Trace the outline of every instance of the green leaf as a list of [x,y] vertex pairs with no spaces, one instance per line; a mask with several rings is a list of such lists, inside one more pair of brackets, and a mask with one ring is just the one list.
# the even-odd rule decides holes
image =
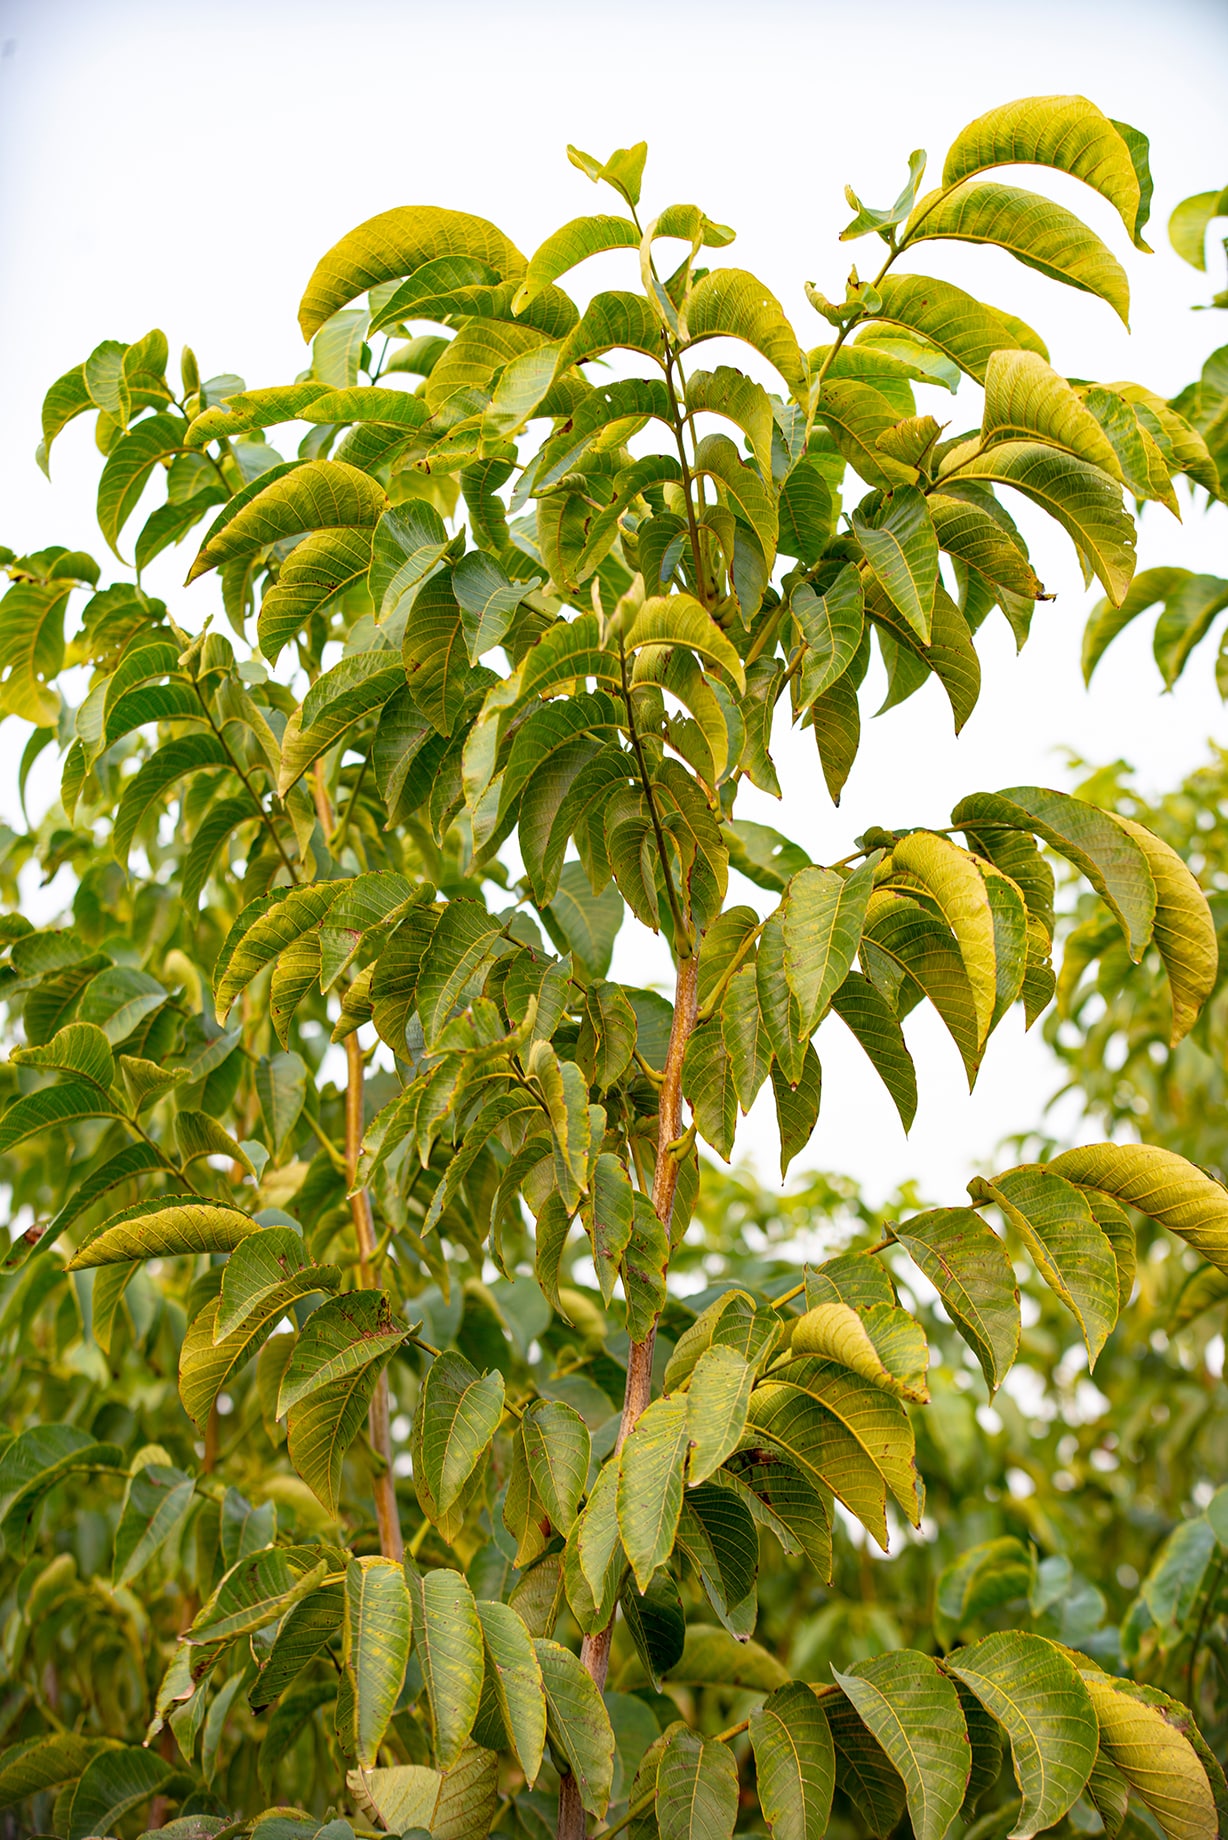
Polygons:
[[648,152],[647,143],[642,141],[627,149],[617,149],[605,163],[569,144],[566,149],[570,162],[589,177],[594,183],[603,180],[619,192],[633,209],[639,202],[643,171]]
[[513,312],[521,312],[540,291],[592,255],[606,250],[639,248],[641,239],[639,230],[627,218],[598,215],[574,219],[550,235],[530,259],[524,278],[512,302]]
[[603,977],[610,967],[614,942],[625,914],[624,902],[616,886],[610,882],[598,896],[594,896],[584,870],[578,862],[566,862],[563,867],[559,886],[550,905],[542,911],[542,918],[551,937],[561,950],[573,952],[588,975]]
[[928,1352],[923,1329],[913,1318],[893,1304],[880,1302],[858,1310],[845,1303],[832,1301],[816,1304],[792,1325],[792,1352],[829,1357],[899,1397],[925,1403],[930,1398],[925,1380]]
[[803,1040],[807,1039],[821,1020],[835,992],[843,985],[859,946],[874,875],[873,858],[845,877],[835,870],[812,867],[801,870],[791,878],[781,906],[785,977],[800,1015]]
[[683,1091],[692,1108],[696,1127],[705,1140],[728,1163],[733,1149],[737,1108],[733,1063],[726,1048],[721,1025],[714,1021],[699,1026],[691,1036],[685,1052],[682,1075]]
[[743,1111],[748,1111],[769,1073],[771,1060],[771,1047],[760,1011],[755,969],[753,964],[745,964],[731,979],[721,1006],[721,1028],[725,1049],[730,1061],[737,1100]]
[[903,838],[893,849],[892,866],[904,873],[906,889],[918,885],[934,902],[956,940],[976,1011],[978,1038],[983,1045],[994,1020],[998,973],[994,915],[985,878],[973,856],[944,837],[929,831],[916,831]]
[[820,597],[808,583],[799,584],[790,596],[789,608],[808,649],[800,668],[799,705],[807,706],[831,687],[850,668],[861,642],[864,626],[864,599],[858,569],[847,565]]
[[807,1042],[796,1082],[789,1080],[778,1060],[773,1060],[771,1078],[781,1145],[781,1167],[782,1179],[794,1157],[809,1143],[817,1122],[821,1100],[821,1067],[812,1045]]
[[342,1664],[347,1688],[345,1702],[348,1715],[345,1738],[362,1769],[374,1765],[404,1680],[411,1637],[411,1609],[404,1571],[397,1561],[377,1556],[350,1559],[346,1569]]
[[[1214,218],[1226,214],[1225,192],[1212,190],[1188,197],[1179,203],[1170,216],[1168,232],[1171,245],[1182,259],[1201,272],[1206,272],[1205,238],[1209,225]],[[70,401],[75,387],[72,382],[75,373],[69,373],[52,391],[67,385],[66,393]],[[48,411],[44,408],[44,428]]]
[[812,1689],[800,1682],[791,1682],[775,1691],[750,1718],[750,1736],[754,1752],[759,1800],[772,1840],[823,1840],[827,1828],[835,1777],[835,1759],[830,1730],[821,1706]]
[[388,506],[383,488],[362,470],[339,461],[321,460],[304,463],[272,481],[211,530],[188,575],[189,583],[211,569],[253,558],[274,544],[314,532],[346,528],[373,530]]
[[255,1682],[250,1689],[249,1702],[257,1713],[271,1705],[340,1629],[344,1615],[345,1591],[343,1580],[322,1587],[298,1602],[282,1620]]
[[668,646],[686,646],[700,657],[725,669],[741,692],[745,690],[745,676],[741,660],[731,642],[705,609],[689,594],[680,593],[667,596],[652,596],[644,601],[624,641],[626,650],[632,654],[645,647]]
[[0,1761],[0,1807],[9,1808],[33,1795],[79,1777],[91,1759],[101,1751],[119,1748],[117,1741],[90,1737],[64,1730],[28,1739],[7,1747]]
[[0,672],[5,674],[0,690],[0,709],[41,726],[53,726],[59,718],[61,703],[59,693],[49,686],[64,664],[64,617],[70,586],[17,583],[0,600]]
[[1024,1165],[986,1183],[978,1178],[968,1187],[974,1202],[995,1201],[1025,1243],[1042,1276],[1077,1318],[1088,1351],[1089,1367],[1093,1367],[1117,1319],[1118,1297],[1117,1262],[1111,1246],[1080,1189],[1042,1165]]
[[835,1678],[900,1775],[905,1787],[909,1816],[917,1840],[942,1840],[959,1812],[969,1777],[972,1753],[956,1687],[931,1658],[910,1650],[902,1650],[854,1663],[846,1674],[834,1669]]
[[870,522],[859,509],[852,512],[853,527],[867,559],[885,593],[923,643],[930,644],[938,562],[938,540],[924,495],[914,486],[900,484],[888,492]]
[[259,648],[269,663],[275,663],[284,647],[304,629],[314,616],[324,612],[367,576],[372,564],[372,543],[369,527],[318,530],[299,543],[282,562],[276,581],[263,594],[257,625]]
[[532,1641],[518,1614],[507,1604],[478,1600],[476,1607],[482,1631],[486,1661],[486,1678],[491,1684],[513,1750],[531,1788],[540,1771],[546,1736],[546,1703],[541,1669]]
[[1019,1294],[1011,1264],[1002,1241],[971,1208],[938,1209],[913,1216],[895,1228],[897,1239],[938,1292],[947,1311],[977,1357],[991,1393],[997,1389],[1016,1356],[1020,1332]]
[[1001,513],[995,517],[982,503],[933,491],[927,501],[941,548],[994,592],[1001,588],[1032,601],[1044,592],[1017,533],[1004,524]]
[[573,1525],[587,1481],[592,1444],[587,1426],[574,1407],[560,1401],[540,1400],[524,1412],[521,1427],[530,1480],[555,1529],[566,1536]]
[[336,1512],[344,1455],[363,1424],[377,1378],[406,1335],[392,1320],[385,1295],[366,1291],[331,1300],[312,1313],[291,1355],[278,1402],[277,1417],[286,1412],[289,1455],[295,1468],[330,1513]]
[[471,900],[451,900],[447,904],[424,955],[417,983],[417,1005],[428,1047],[433,1045],[469,982],[490,952],[492,941],[500,934],[500,926],[479,903]]
[[60,1816],[68,1840],[87,1840],[88,1836],[112,1833],[126,1816],[151,1799],[173,1775],[172,1766],[155,1752],[144,1747],[102,1751],[88,1763]]
[[1008,1840],[1029,1840],[1038,1832],[1056,1824],[1078,1798],[1088,1778],[1097,1752],[1098,1726],[1092,1701],[1075,1665],[1060,1648],[1039,1636],[1003,1630],[953,1654],[946,1663],[947,1670],[965,1685],[1006,1730],[1010,1740],[1013,1766],[1022,1801]]
[[1038,438],[1075,454],[1097,466],[1117,480],[1122,473],[1114,448],[1100,425],[1068,382],[1034,352],[1007,351],[994,353],[987,366],[981,437],[983,442]]
[[919,201],[901,239],[907,248],[923,240],[946,238],[999,246],[1029,266],[1054,279],[1103,298],[1128,325],[1129,287],[1124,270],[1101,240],[1072,213],[1039,194],[992,182],[968,181],[945,193],[930,193]]
[[891,1096],[906,1132],[911,1128],[916,1113],[917,1089],[915,1068],[897,1019],[884,998],[868,978],[851,970],[843,984],[832,995],[831,1006],[861,1045]]
[[943,186],[953,186],[971,175],[1001,165],[1034,164],[1066,172],[1088,184],[1116,208],[1137,247],[1148,249],[1140,237],[1145,214],[1139,179],[1126,134],[1136,133],[1109,119],[1084,97],[1071,94],[1025,98],[998,106],[975,120],[959,133],[948,152],[943,171]]
[[[609,1463],[601,1467],[587,1501],[568,1536],[568,1555],[572,1554],[588,1594],[592,1615],[586,1627],[594,1631],[604,1628],[613,1612],[615,1601],[626,1567],[617,1521],[617,1465]],[[569,1600],[577,1610],[568,1584]]]
[[551,1743],[575,1777],[582,1807],[600,1820],[606,1812],[612,1784],[615,1742],[607,1711],[594,1681],[576,1656],[554,1641],[535,1637],[533,1645],[541,1671],[547,1706],[547,1730]]
[[669,1733],[658,1764],[656,1811],[661,1840],[731,1840],[738,1811],[738,1771],[729,1747],[677,1723]]
[[1217,1269],[1228,1273],[1228,1192],[1221,1183],[1173,1152],[1151,1145],[1120,1145],[1105,1143],[1064,1152],[1049,1162],[1050,1171],[1085,1189],[1102,1192],[1142,1213],[1182,1239]]
[[4,1502],[0,1530],[9,1551],[19,1558],[29,1558],[36,1536],[39,1511],[45,1498],[62,1478],[76,1471],[121,1470],[126,1458],[116,1445],[100,1443],[75,1425],[37,1425],[16,1434],[0,1455],[0,1501]]
[[1134,959],[1139,959],[1152,934],[1156,910],[1156,890],[1147,859],[1137,842],[1113,819],[1095,807],[1064,794],[1034,787],[1009,788],[998,794],[975,794],[961,801],[951,816],[958,828],[1002,825],[1036,835],[1071,862],[1099,893],[1119,921]]
[[273,898],[265,897],[249,905],[234,924],[214,967],[214,995],[219,1017],[223,1020],[237,997],[256,976],[305,934],[318,927],[341,892],[341,883],[329,882],[307,887],[275,891]]
[[711,477],[722,487],[737,516],[753,530],[765,558],[770,561],[776,551],[778,532],[778,517],[774,496],[755,470],[742,462],[733,442],[723,434],[713,433],[701,437],[696,447],[693,471]]
[[666,1570],[658,1570],[644,1595],[638,1593],[629,1574],[623,1578],[619,1601],[636,1653],[654,1690],[661,1692],[663,1675],[681,1659],[685,1641],[686,1619],[677,1584]]
[[151,1462],[134,1471],[129,1482],[115,1535],[113,1569],[113,1583],[118,1587],[127,1584],[138,1575],[182,1524],[192,1504],[195,1484],[184,1472],[166,1464]]
[[200,771],[229,767],[231,761],[219,739],[213,733],[197,733],[173,739],[159,748],[124,785],[112,827],[111,847],[118,860],[125,864],[136,831],[151,815],[166,793],[181,780]]
[[426,263],[451,255],[468,256],[488,266],[497,276],[519,281],[527,268],[524,257],[493,224],[476,216],[429,206],[408,206],[386,211],[365,221],[335,244],[316,266],[299,306],[299,324],[308,342],[332,315],[359,295],[384,282],[411,274]]
[[187,424],[179,415],[157,414],[141,421],[111,449],[99,483],[97,506],[98,523],[108,544],[117,556],[119,534],[141,497],[159,461],[183,447]]
[[293,1605],[316,1590],[330,1569],[327,1557],[314,1560],[314,1549],[298,1548],[293,1562],[285,1549],[266,1547],[242,1558],[230,1568],[194,1618],[185,1638],[190,1645],[205,1648],[247,1636],[278,1621]]
[[804,403],[809,381],[808,368],[793,331],[779,302],[756,276],[736,268],[722,268],[698,280],[692,289],[685,308],[685,333],[689,347],[713,337],[734,337],[751,346],[770,362],[785,381],[796,400]]
[[834,1363],[806,1360],[789,1368],[789,1383],[774,1381],[759,1385],[752,1397],[747,1423],[760,1436],[779,1446],[808,1478],[835,1493],[886,1549],[885,1483],[915,1524],[919,1512],[911,1430],[901,1404],[879,1388]]
[[[420,1765],[395,1765],[387,1767],[348,1773],[347,1783],[359,1805],[373,1813],[389,1832],[414,1834],[442,1831],[437,1824],[445,1781],[439,1771]],[[486,1797],[481,1792],[485,1785],[493,1792],[498,1759],[476,1746],[470,1746],[453,1774],[464,1781],[465,1788],[482,1796],[473,1809],[479,1817]],[[472,1770],[472,1761],[491,1760],[481,1773],[492,1777],[488,1786]],[[293,1832],[285,1836],[285,1840],[307,1840],[305,1829],[296,1822]],[[340,1828],[340,1822],[330,1822],[322,1829],[316,1829],[311,1838],[322,1832],[329,1840],[328,1827]],[[283,1840],[280,1832],[267,1830],[261,1840]],[[337,1832],[335,1840],[348,1840],[344,1833]]]
[[894,458],[878,445],[879,437],[895,426],[900,418],[896,406],[873,385],[853,379],[829,379],[824,382],[818,410],[819,417],[826,425],[839,451],[860,476],[872,486],[888,491],[898,485],[914,483],[917,468]]
[[754,1369],[734,1348],[716,1343],[703,1350],[691,1374],[687,1394],[687,1433],[690,1444],[688,1480],[692,1487],[713,1475],[741,1440],[755,1374]]
[[219,1343],[241,1325],[255,1311],[264,1309],[275,1299],[287,1307],[302,1296],[339,1287],[342,1275],[336,1266],[311,1267],[300,1235],[292,1228],[270,1227],[241,1240],[223,1270],[214,1340]]
[[686,1398],[678,1397],[654,1400],[640,1416],[622,1448],[619,1467],[618,1518],[621,1537],[641,1592],[646,1590],[654,1572],[672,1550],[682,1502],[684,1468],[689,1439]]
[[1047,359],[1048,353],[1039,337],[1020,321],[982,303],[950,283],[921,275],[893,273],[883,277],[877,288],[881,304],[868,318],[896,324],[922,336],[976,381],[983,383],[990,358],[997,351],[1023,349],[1033,351]]
[[204,409],[190,423],[184,442],[189,451],[203,448],[216,438],[227,439],[297,419],[311,402],[328,393],[327,386],[318,381],[306,379],[295,384],[252,391],[238,391]]
[[696,371],[686,380],[686,410],[692,414],[703,412],[721,415],[735,424],[747,437],[762,480],[769,483],[772,479],[772,450],[774,419],[771,399],[760,385],[729,366],[720,366],[713,372]]
[[945,486],[958,479],[985,479],[1012,486],[1039,505],[1065,529],[1098,576],[1113,602],[1120,602],[1128,591],[1135,564],[1134,525],[1123,506],[1120,486],[1097,467],[1056,447],[1032,441],[1004,441],[980,451],[950,457],[955,463],[939,482]]
[[862,955],[876,979],[883,956],[893,968],[897,984],[901,972],[914,980],[937,1010],[962,1056],[971,1091],[979,1065],[982,1046],[975,1000],[956,940],[945,923],[917,903],[888,889],[875,890],[868,910]]
[[382,650],[345,659],[318,680],[302,706],[291,715],[282,739],[282,755],[278,778],[278,796],[284,799],[308,768],[362,718],[382,708],[397,692],[405,689],[405,668],[392,653]]
[[482,1628],[472,1592],[462,1575],[449,1569],[435,1569],[422,1575],[408,1572],[409,1593],[413,1602],[414,1650],[420,1664],[431,1710],[436,1766],[446,1771],[452,1767],[460,1756],[477,1714],[484,1672]]
[[1174,1047],[1189,1032],[1213,992],[1217,978],[1219,955],[1214,921],[1206,898],[1194,877],[1175,850],[1135,821],[1114,813],[1117,820],[1145,855],[1157,894],[1153,941],[1169,976],[1173,1013],[1170,1045]]
[[275,1417],[279,1418],[318,1390],[358,1374],[373,1362],[385,1360],[404,1342],[407,1332],[395,1324],[386,1294],[381,1291],[354,1292],[328,1301],[311,1313],[298,1338],[280,1386]]
[[1213,1840],[1220,1830],[1214,1796],[1198,1754],[1180,1726],[1181,1709],[1155,1690],[1085,1669],[1082,1675],[1098,1719],[1100,1749],[1155,1819],[1167,1840]]
[[1036,1581],[1037,1565],[1034,1549],[1011,1536],[1003,1536],[968,1549],[940,1572],[935,1593],[935,1633],[944,1646],[951,1646],[956,1637],[983,1614],[1019,1599],[1029,1599]]
[[447,1349],[432,1364],[423,1383],[419,1404],[421,1449],[426,1484],[440,1512],[445,1513],[459,1497],[494,1434],[504,1413],[504,1377],[497,1369],[481,1376],[460,1353]]
[[139,1259],[232,1251],[247,1237],[260,1231],[257,1221],[235,1208],[187,1195],[161,1197],[141,1202],[104,1222],[69,1262],[69,1269],[87,1269]]
[[109,1091],[115,1077],[114,1059],[109,1042],[103,1030],[91,1023],[73,1022],[60,1029],[50,1042],[36,1046],[14,1048],[10,1058],[16,1063],[78,1074],[105,1093]]

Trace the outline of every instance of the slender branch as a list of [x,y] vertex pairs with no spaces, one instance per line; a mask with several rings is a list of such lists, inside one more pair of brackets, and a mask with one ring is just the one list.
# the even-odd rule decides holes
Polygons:
[[[358,1276],[360,1288],[373,1289],[376,1281],[371,1260],[376,1244],[368,1190],[357,1186],[358,1165],[364,1125],[364,1060],[357,1031],[346,1037],[347,1072],[346,1105],[346,1161],[351,1190],[350,1204],[359,1253]],[[369,1436],[372,1447],[384,1466],[373,1484],[381,1553],[398,1561],[403,1558],[404,1545],[396,1501],[391,1435],[388,1380],[386,1370],[379,1374],[369,1409]]]
[[[682,1066],[697,1017],[697,959],[694,954],[680,959],[677,966],[674,1011],[660,1098],[656,1161],[651,1202],[668,1240],[679,1173],[679,1160],[669,1149],[682,1135]],[[630,1345],[622,1417],[613,1456],[615,1460],[651,1398],[651,1382],[656,1330],[655,1319],[643,1340]],[[585,1816],[574,1776],[566,1775],[560,1785],[557,1840],[585,1840]],[[600,1692],[605,1687],[614,1621],[613,1615],[603,1630],[584,1637],[579,1658]]]
[[689,956],[692,948],[689,928],[684,920],[672,877],[663,829],[650,776],[636,724],[627,667],[625,650],[620,642],[619,650],[622,691],[627,712],[630,737],[645,793],[666,888],[667,898],[674,924],[676,949],[680,957]]
[[224,731],[218,724],[198,681],[193,677],[192,685],[207,721],[257,810],[258,814],[279,854],[292,883],[297,884],[299,877],[282,842],[276,826],[262,799],[256,792],[247,773],[227,741]]

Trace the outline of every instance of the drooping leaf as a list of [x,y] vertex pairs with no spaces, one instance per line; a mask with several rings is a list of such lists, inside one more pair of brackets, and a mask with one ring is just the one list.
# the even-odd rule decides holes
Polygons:
[[411,1638],[411,1607],[404,1572],[397,1562],[378,1556],[350,1560],[347,1567],[342,1666],[346,1683],[347,1743],[363,1769],[373,1766],[403,1683]]
[[807,1039],[820,1020],[835,992],[843,985],[859,945],[873,880],[873,862],[867,862],[846,877],[837,871],[813,867],[801,870],[791,878],[781,907],[785,978],[798,1006],[802,1037]]
[[485,1648],[487,1677],[491,1682],[514,1751],[531,1788],[541,1767],[546,1734],[546,1704],[541,1668],[534,1645],[518,1614],[507,1604],[477,1600],[477,1609]]
[[668,1736],[658,1764],[656,1811],[661,1840],[731,1840],[738,1810],[738,1773],[730,1750],[716,1739],[709,1739],[681,1724],[676,1724]]
[[613,1774],[615,1744],[608,1714],[593,1679],[575,1655],[551,1639],[535,1638],[533,1645],[541,1671],[546,1700],[547,1730],[551,1743],[574,1775],[584,1810],[600,1819],[608,1806]]
[[750,1735],[755,1757],[758,1795],[773,1840],[823,1840],[830,1810],[835,1774],[835,1759],[830,1730],[821,1705],[810,1687],[793,1681],[772,1694],[750,1718]]
[[911,1217],[896,1228],[896,1237],[940,1294],[944,1305],[977,1357],[991,1392],[997,1389],[1016,1356],[1020,1331],[1019,1293],[1011,1264],[1002,1241],[971,1208],[934,1210]]
[[1009,1840],[1030,1840],[1035,1833],[1054,1825],[1073,1804],[1087,1781],[1097,1752],[1098,1724],[1089,1692],[1074,1664],[1060,1648],[1039,1636],[1004,1630],[956,1652],[946,1664],[948,1671],[965,1684],[1007,1731],[1022,1801]]
[[654,1400],[640,1416],[624,1444],[619,1464],[618,1517],[621,1537],[641,1592],[646,1590],[656,1568],[667,1558],[672,1547],[682,1503],[683,1475],[688,1442],[687,1399],[676,1397]]
[[1088,184],[1116,208],[1136,245],[1146,250],[1140,236],[1145,218],[1138,175],[1122,125],[1109,119],[1088,99],[1073,94],[1025,98],[995,107],[962,129],[949,149],[943,169],[943,185],[956,185],[969,176],[1001,165],[1034,164],[1066,172]]
[[977,1178],[969,1189],[974,1201],[995,1200],[1024,1242],[1044,1279],[1076,1316],[1088,1350],[1089,1366],[1093,1366],[1117,1318],[1118,1280],[1116,1260],[1112,1247],[1080,1190],[1047,1167],[1026,1164],[986,1183]]
[[436,1764],[448,1771],[460,1756],[477,1716],[483,1676],[483,1636],[474,1597],[463,1576],[448,1569],[433,1569],[421,1575],[408,1571],[409,1594],[413,1607],[414,1653],[420,1663],[431,1713]]
[[456,1350],[446,1350],[432,1364],[422,1386],[419,1404],[419,1432],[424,1478],[439,1512],[446,1513],[462,1492],[498,1426],[503,1413],[505,1380],[497,1369],[481,1376]]
[[971,1749],[956,1687],[931,1658],[909,1649],[854,1663],[846,1674],[834,1670],[836,1679],[897,1770],[905,1786],[909,1815],[917,1840],[943,1840],[960,1809],[969,1777]]

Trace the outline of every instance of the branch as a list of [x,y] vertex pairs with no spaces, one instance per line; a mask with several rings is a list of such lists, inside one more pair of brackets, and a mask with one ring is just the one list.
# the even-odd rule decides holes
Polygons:
[[[375,1241],[369,1193],[357,1185],[357,1172],[364,1125],[364,1060],[357,1031],[346,1037],[347,1072],[346,1105],[346,1162],[350,1185],[350,1204],[359,1253],[358,1280],[362,1290],[376,1287],[372,1263]],[[396,1500],[391,1437],[388,1382],[386,1369],[379,1374],[369,1409],[369,1433],[371,1445],[383,1464],[382,1473],[375,1479],[374,1494],[382,1555],[401,1561],[405,1550]]]

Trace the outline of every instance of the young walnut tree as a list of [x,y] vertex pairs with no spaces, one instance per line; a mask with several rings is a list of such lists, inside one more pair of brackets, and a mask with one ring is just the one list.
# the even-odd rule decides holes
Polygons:
[[[769,1291],[726,1281],[683,1297],[668,1284],[701,1184],[700,1142],[730,1160],[739,1116],[770,1083],[786,1170],[819,1119],[821,1031],[850,1030],[909,1126],[918,1086],[902,1023],[921,1001],[937,1010],[973,1083],[994,1026],[1019,1002],[1030,1024],[1052,999],[1053,852],[1084,878],[1135,959],[1162,963],[1176,1041],[1214,986],[1217,941],[1204,897],[1178,855],[1138,823],[1039,786],[971,793],[931,829],[872,829],[831,866],[736,809],[742,782],[781,799],[770,743],[777,719],[812,731],[812,783],[837,802],[860,746],[859,694],[876,647],[893,706],[937,676],[959,728],[978,700],[977,630],[1001,613],[1022,646],[1041,587],[1003,497],[1021,493],[1060,523],[1116,608],[1134,574],[1131,496],[1168,501],[1180,472],[1219,492],[1215,463],[1191,423],[1144,386],[1067,381],[1022,320],[924,272],[929,241],[989,243],[1127,317],[1127,276],[1109,248],[1068,209],[994,175],[1021,164],[1072,174],[1112,204],[1139,250],[1150,192],[1145,137],[1077,96],[1006,103],[963,129],[929,190],[921,152],[894,206],[855,209],[844,239],[875,238],[838,303],[809,288],[820,342],[808,350],[766,286],[722,257],[734,233],[691,204],[641,208],[645,145],[571,162],[613,195],[525,256],[489,221],[425,205],[388,210],[344,236],[315,267],[299,309],[310,369],[270,389],[168,366],[165,335],[101,344],[47,393],[41,463],[74,417],[96,416],[101,534],[124,568],[109,587],[84,552],[5,553],[2,709],[31,726],[19,788],[46,747],[62,756],[60,803],[4,844],[3,993],[13,1025],[0,1143],[16,1221],[0,1304],[9,1438],[0,1454],[7,1664],[0,1798],[32,1832],[348,1840],[356,1834],[727,1840],[737,1827],[786,1839],[1138,1831],[1214,1840],[1228,1809],[1224,1777],[1184,1706],[1043,1635],[1002,1626],[963,1647],[885,1651],[811,1684],[756,1641],[758,1572],[798,1554],[824,1578],[846,1524],[898,1546],[923,1519],[913,1426],[928,1402],[925,1331],[897,1301],[887,1250],[929,1281],[994,1393],[1018,1352],[1020,1256],[1066,1305],[1093,1365],[1131,1294],[1140,1214],[1228,1273],[1228,1191],[1170,1150],[1098,1143],[971,1184],[971,1203],[915,1213]],[[664,935],[676,972],[671,999],[608,977],[623,923]],[[36,929],[20,911],[16,875],[31,863],[74,884],[63,925]],[[141,585],[151,562],[210,519],[173,612]],[[951,435],[912,390],[981,386],[980,426]],[[611,250],[634,285],[575,304],[560,282]],[[730,899],[731,867],[764,894],[758,908]]]

